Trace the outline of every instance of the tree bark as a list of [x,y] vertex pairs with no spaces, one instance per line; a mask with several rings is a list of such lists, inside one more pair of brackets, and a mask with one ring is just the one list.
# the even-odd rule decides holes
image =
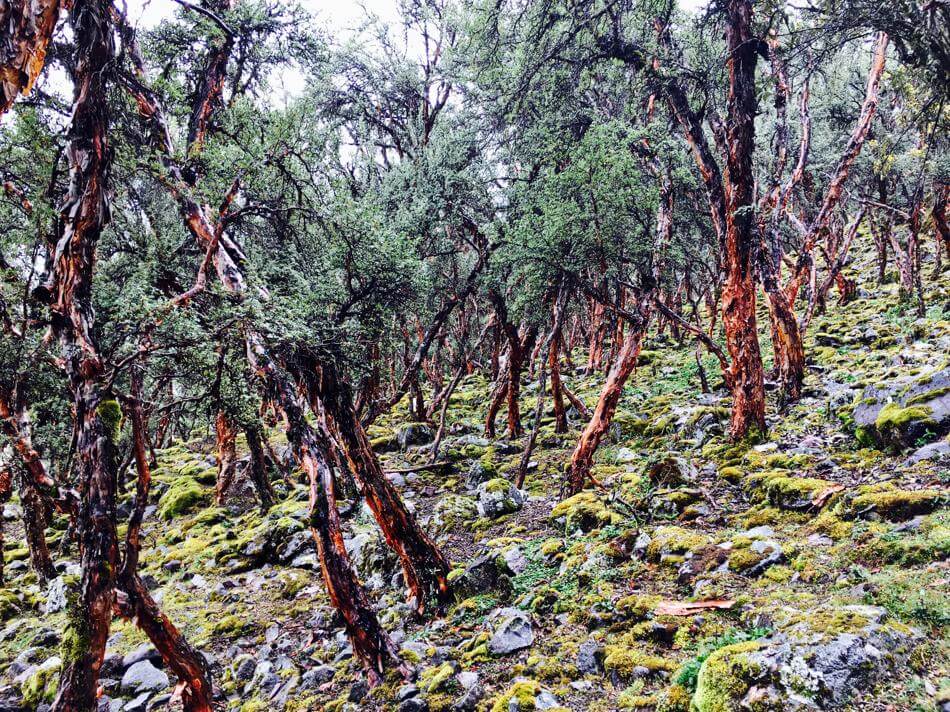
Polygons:
[[215,423],[216,437],[216,456],[218,468],[215,490],[215,503],[219,505],[223,504],[226,493],[233,483],[236,467],[236,441],[237,431],[231,419],[223,409],[219,409],[216,415]]
[[244,427],[245,434],[250,452],[250,461],[249,466],[252,482],[259,499],[261,511],[266,512],[273,506],[275,499],[274,491],[271,485],[267,467],[266,457],[262,441],[264,437],[261,426],[257,423]]
[[653,300],[652,293],[639,300],[638,308],[641,320],[639,324],[630,324],[623,344],[619,352],[617,360],[611,368],[591,418],[573,452],[571,461],[568,467],[564,491],[569,496],[579,493],[585,486],[590,476],[594,455],[603,437],[607,432],[623,391],[623,387],[636,366],[642,343],[642,338],[650,318]]
[[14,0],[0,5],[0,84],[0,117],[10,108],[18,96],[29,92],[45,63],[46,51],[56,26],[61,6],[59,0],[35,0],[28,2]]
[[95,251],[101,233],[109,219],[109,174],[112,156],[108,140],[109,121],[107,87],[115,52],[109,2],[105,0],[77,0],[69,13],[75,39],[73,109],[66,152],[70,168],[70,187],[60,209],[61,225],[56,246],[51,255],[53,289],[47,290],[52,302],[53,331],[60,342],[73,400],[76,434],[76,472],[81,497],[77,525],[81,572],[79,596],[70,608],[59,690],[52,708],[56,712],[91,712],[97,708],[97,683],[111,621],[118,553],[115,517],[117,469],[115,440],[119,427],[118,404],[107,395],[103,364],[95,338],[92,293]]
[[409,512],[394,486],[385,476],[368,438],[353,408],[349,388],[340,378],[334,365],[329,362],[315,363],[303,373],[297,374],[298,380],[306,381],[312,409],[317,413],[325,412],[331,432],[338,434],[336,439],[342,446],[347,465],[361,494],[373,512],[387,542],[399,557],[410,598],[414,598],[417,612],[421,615],[429,601],[441,605],[448,601],[450,592],[447,577],[451,567],[446,558]]
[[559,367],[559,360],[558,356],[560,346],[561,336],[560,329],[550,344],[548,360],[551,382],[551,389],[555,420],[555,433],[562,434],[568,432],[568,424],[564,402],[564,396]]
[[727,380],[732,389],[733,402],[730,431],[733,440],[766,431],[764,377],[756,324],[756,289],[753,266],[753,256],[758,237],[754,213],[754,184],[753,161],[755,145],[754,124],[757,105],[755,90],[755,73],[757,57],[757,41],[751,34],[752,0],[729,0],[726,5],[726,37],[729,53],[727,64],[729,75],[728,115],[726,131],[728,149],[725,188],[725,235],[723,257],[726,276],[723,292],[723,319],[727,348],[732,360]]

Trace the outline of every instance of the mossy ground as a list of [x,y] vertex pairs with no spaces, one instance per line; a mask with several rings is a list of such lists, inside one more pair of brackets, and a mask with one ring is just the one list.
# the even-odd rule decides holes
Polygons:
[[[509,478],[523,441],[458,445],[447,436],[444,453],[454,463],[451,472],[421,470],[398,486],[459,570],[487,550],[502,559],[516,550],[525,559],[510,579],[510,592],[479,592],[420,622],[398,609],[403,596],[388,583],[396,569],[390,563],[370,592],[385,626],[403,631],[403,658],[420,672],[417,683],[433,709],[447,708],[462,694],[454,670],[477,672],[485,692],[480,711],[527,709],[542,687],[572,710],[727,710],[722,701],[755,672],[743,668],[743,656],[779,608],[806,613],[821,606],[866,603],[885,606],[898,622],[921,629],[926,641],[906,667],[874,689],[856,691],[853,710],[933,709],[940,690],[948,688],[946,564],[950,549],[946,468],[929,461],[905,466],[903,454],[865,447],[849,423],[850,401],[835,403],[834,389],[859,389],[943,365],[950,332],[950,283],[929,284],[930,310],[922,321],[898,305],[891,285],[862,284],[867,294],[816,319],[807,343],[809,368],[803,400],[782,411],[769,399],[769,435],[759,444],[731,443],[724,435],[729,402],[724,392],[701,396],[693,346],[653,336],[648,354],[623,396],[612,431],[598,452],[595,474],[603,486],[558,504],[557,494],[566,464],[583,424],[575,415],[569,434],[556,434],[548,412],[524,488],[530,497],[520,510],[499,520],[480,520],[465,475],[477,460],[489,477]],[[357,704],[346,699],[361,673],[348,657],[338,658],[337,625],[318,571],[300,566],[254,563],[244,553],[268,533],[284,542],[303,529],[307,490],[278,483],[282,502],[264,516],[240,493],[223,508],[210,507],[214,469],[209,432],[162,452],[155,475],[157,514],[145,521],[142,573],[154,579],[163,609],[191,641],[216,656],[215,674],[233,710],[270,709],[255,693],[245,697],[228,669],[236,649],[254,654],[275,624],[299,671],[324,663],[338,670],[331,684],[291,694],[293,709],[391,709],[399,681],[392,678]],[[42,615],[43,592],[33,574],[20,569],[0,592],[0,672],[46,628],[65,630],[66,614]],[[489,654],[490,613],[502,605],[532,612],[536,643],[511,657]],[[451,434],[479,435],[490,384],[480,375],[463,380],[447,411]],[[370,430],[387,468],[406,470],[427,460],[423,451],[394,452],[394,427],[409,420],[402,405]],[[731,599],[734,607],[685,617],[656,614],[661,600]],[[756,526],[783,547],[783,560],[752,576],[763,555],[751,549]],[[678,456],[693,466],[686,481],[646,476],[648,462]],[[604,646],[606,673],[585,676],[577,667],[578,649],[589,640]],[[603,376],[584,377],[565,371],[564,378],[580,397],[593,406]],[[131,624],[116,622],[112,650],[127,652],[145,640]],[[345,529],[373,531],[370,514],[343,501]],[[22,529],[7,526],[6,561],[26,558]],[[714,358],[702,360],[714,388],[721,388]],[[860,346],[860,333],[873,327],[879,338],[869,347]],[[523,392],[526,420],[536,397],[530,383]],[[715,423],[699,441],[694,439],[696,425],[711,420]],[[827,630],[845,629],[851,622],[829,617]],[[709,652],[709,640],[736,641]],[[686,563],[697,571],[684,579]],[[888,411],[886,418],[913,416]]]

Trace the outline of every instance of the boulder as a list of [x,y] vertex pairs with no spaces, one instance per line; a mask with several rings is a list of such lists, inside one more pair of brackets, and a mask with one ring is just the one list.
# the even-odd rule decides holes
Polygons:
[[493,553],[489,553],[476,558],[465,568],[463,572],[452,577],[452,588],[461,599],[481,594],[492,592],[500,595],[503,600],[512,594],[512,585],[507,564]]
[[488,644],[489,651],[495,655],[506,655],[530,647],[534,641],[534,635],[530,619],[527,613],[518,609],[510,608],[496,610],[493,616],[497,618],[498,622]]
[[147,660],[140,660],[127,669],[121,680],[121,690],[127,694],[139,695],[144,692],[158,692],[166,689],[170,683],[168,675],[154,666]]
[[44,613],[49,614],[55,613],[65,609],[67,605],[67,591],[68,587],[66,581],[63,576],[57,576],[49,584],[46,594],[46,599],[44,607]]
[[825,709],[845,705],[856,691],[866,690],[890,671],[900,668],[919,636],[906,626],[890,624],[883,608],[856,605],[852,606],[819,608],[807,611],[782,611],[778,617],[776,632],[766,638],[729,645],[711,653],[699,670],[693,704],[698,712],[747,709]]
[[524,500],[524,494],[506,479],[496,478],[482,484],[478,488],[478,510],[482,516],[493,519],[518,511],[522,507]]
[[425,423],[406,423],[398,426],[395,431],[395,437],[400,449],[404,451],[411,446],[426,444],[432,441],[434,437],[431,427]]
[[856,437],[861,444],[900,450],[934,441],[950,432],[950,366],[908,382],[893,384],[881,384],[867,387],[854,407],[852,416],[854,421]]

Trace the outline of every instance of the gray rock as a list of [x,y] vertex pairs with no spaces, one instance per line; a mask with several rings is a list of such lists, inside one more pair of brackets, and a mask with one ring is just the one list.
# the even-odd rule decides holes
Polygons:
[[940,441],[923,446],[914,451],[904,462],[905,467],[926,461],[945,462],[950,463],[950,444],[945,441]]
[[511,608],[497,610],[494,615],[499,621],[488,643],[488,650],[495,655],[506,655],[530,647],[534,641],[534,634],[529,616],[522,610]]
[[478,496],[478,510],[482,516],[493,519],[518,511],[524,503],[524,494],[511,483],[501,478],[495,478],[479,485],[477,490]]
[[[866,387],[853,411],[856,434],[859,440],[873,442],[879,446],[900,449],[911,447],[921,441],[934,441],[950,432],[950,366],[907,382],[888,383]],[[911,406],[922,409],[924,416],[904,419],[885,419],[884,427],[878,427],[878,417],[887,406],[903,408]]]
[[603,663],[605,652],[604,646],[599,642],[592,640],[587,640],[579,646],[576,660],[576,664],[579,671],[584,674],[596,675],[604,672]]
[[499,563],[495,554],[486,554],[477,558],[468,565],[464,571],[453,583],[458,595],[464,598],[488,592],[495,592],[506,598],[511,595],[513,589],[509,573],[504,567],[499,567]]
[[157,666],[163,666],[163,660],[161,655],[150,643],[144,643],[133,651],[125,655],[122,661],[122,668],[127,669],[139,662],[144,661],[148,661]]
[[416,697],[412,697],[401,702],[397,708],[398,712],[426,712],[428,709],[428,705],[424,699]]
[[168,675],[163,671],[158,669],[147,660],[140,660],[127,669],[121,680],[121,689],[124,693],[138,695],[144,692],[156,692],[165,690],[170,684]]
[[494,478],[497,474],[494,468],[488,466],[479,459],[472,462],[469,468],[466,479],[467,484],[473,488]]
[[426,444],[433,440],[434,435],[430,426],[425,423],[406,423],[397,427],[395,431],[396,440],[401,450],[405,451],[409,446]]
[[413,684],[407,684],[402,686],[397,690],[396,700],[400,702],[410,698],[415,697],[419,694],[419,688]]
[[147,704],[152,694],[151,692],[147,691],[136,696],[121,708],[123,712],[147,712]]
[[67,605],[67,586],[65,580],[62,576],[58,576],[51,581],[47,589],[44,610],[45,614],[52,614],[64,610]]
[[451,712],[474,712],[477,708],[479,702],[484,696],[484,689],[480,683],[476,683],[466,689],[465,693],[452,705]]
[[[758,648],[743,652],[724,649],[717,656],[736,657],[735,665],[720,662],[716,669],[754,671],[751,676],[733,680],[718,680],[704,664],[699,673],[697,699],[703,699],[702,691],[712,684],[718,690],[730,689],[735,698],[728,701],[730,709],[769,709],[800,710],[827,709],[846,705],[856,691],[867,690],[888,673],[900,668],[921,636],[901,626],[890,626],[885,609],[871,606],[846,606],[840,609],[822,609],[795,613],[779,623],[777,631],[767,638],[760,640]],[[851,623],[847,632],[830,632],[823,629],[822,621],[826,615],[847,615]],[[700,707],[698,712],[712,712]]]
[[301,689],[310,690],[318,688],[321,685],[332,680],[336,673],[335,668],[329,665],[321,665],[306,671],[302,676],[300,684]]
[[503,557],[510,571],[516,575],[521,573],[528,567],[529,563],[521,547],[514,546],[509,548],[503,553]]
[[545,710],[554,708],[559,706],[559,702],[555,696],[550,692],[546,690],[542,690],[535,698],[535,707],[539,710]]

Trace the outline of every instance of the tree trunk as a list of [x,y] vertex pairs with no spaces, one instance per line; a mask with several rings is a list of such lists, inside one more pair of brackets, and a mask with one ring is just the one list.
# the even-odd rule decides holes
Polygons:
[[[13,477],[13,469],[8,465],[0,465],[0,508],[9,501],[12,495]],[[4,585],[4,520],[0,516],[0,586]]]
[[548,359],[551,382],[551,389],[555,420],[555,433],[562,434],[568,432],[568,424],[564,402],[564,397],[560,374],[558,357],[561,337],[559,332],[551,342]]
[[55,578],[57,574],[46,541],[45,531],[49,518],[49,514],[46,503],[28,473],[20,472],[18,476],[18,489],[20,496],[26,541],[32,568],[42,583],[46,583]]
[[643,298],[639,306],[641,324],[629,324],[627,334],[616,361],[610,371],[591,418],[574,450],[567,472],[565,491],[568,496],[579,493],[585,486],[589,478],[596,450],[607,431],[622,394],[624,385],[636,366],[641,349],[642,341],[652,310],[652,292]]
[[219,409],[215,418],[216,441],[216,456],[218,467],[215,490],[215,504],[223,505],[226,493],[233,483],[236,467],[236,441],[237,431],[231,419],[223,409]]
[[753,159],[755,146],[754,125],[757,102],[755,92],[756,41],[751,34],[752,0],[729,0],[726,5],[726,35],[729,52],[727,63],[729,74],[728,118],[726,130],[728,149],[725,189],[725,236],[723,255],[726,276],[723,292],[723,319],[727,347],[732,361],[727,379],[734,395],[730,428],[732,439],[738,439],[765,431],[765,407],[764,378],[756,324],[756,290],[752,260],[758,236],[754,216],[754,186]]
[[332,428],[338,435],[337,440],[342,444],[346,462],[360,492],[373,512],[388,544],[400,559],[410,598],[414,598],[417,612],[422,615],[427,602],[434,601],[441,605],[448,601],[449,591],[447,577],[451,567],[446,558],[409,512],[394,486],[385,476],[368,438],[352,407],[352,399],[348,387],[340,378],[334,365],[325,361],[310,368],[305,373],[298,374],[298,379],[306,376],[312,409],[318,413],[325,410]]
[[2,31],[0,38],[0,117],[8,110],[19,95],[28,93],[44,66],[46,51],[56,26],[61,6],[59,0],[36,0],[25,2],[15,1],[5,2],[0,7],[0,27]]
[[193,648],[169,619],[162,612],[138,574],[129,574],[121,578],[118,584],[116,612],[125,619],[132,621],[144,632],[178,680],[183,712],[211,712],[213,694],[206,662],[201,653]]
[[56,245],[51,255],[53,289],[39,292],[52,300],[53,330],[62,347],[65,368],[72,394],[76,433],[76,470],[81,496],[77,524],[81,571],[79,595],[69,608],[69,627],[64,636],[63,661],[59,690],[52,708],[56,712],[91,712],[97,708],[98,673],[102,662],[111,621],[118,553],[115,514],[117,469],[115,440],[120,426],[119,405],[106,394],[104,369],[95,338],[92,292],[96,245],[109,217],[108,177],[111,163],[107,85],[115,55],[110,1],[104,0],[77,0],[69,12],[75,40],[73,73],[74,99],[66,153],[70,168],[70,187],[60,209],[61,224]]
[[245,433],[250,453],[250,461],[249,468],[253,485],[257,494],[262,512],[266,512],[274,505],[275,495],[270,482],[264,448],[262,443],[263,433],[260,425],[256,423],[244,428]]

